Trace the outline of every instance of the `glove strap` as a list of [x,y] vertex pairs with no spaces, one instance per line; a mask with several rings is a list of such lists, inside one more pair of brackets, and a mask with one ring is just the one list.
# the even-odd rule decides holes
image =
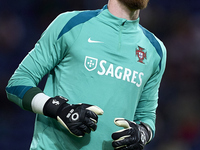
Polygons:
[[[145,144],[146,144],[151,141],[152,138],[152,131],[149,126],[142,122],[140,122],[140,130],[141,130],[141,132],[143,132],[145,135],[146,136],[146,141],[145,141]],[[142,140],[142,139],[141,139]],[[142,141],[143,142],[143,141]]]
[[65,104],[67,104],[68,100],[60,96],[55,96],[57,97],[50,98],[45,104],[43,110],[43,114],[52,118],[57,119],[57,113],[61,108],[62,110],[62,105]]

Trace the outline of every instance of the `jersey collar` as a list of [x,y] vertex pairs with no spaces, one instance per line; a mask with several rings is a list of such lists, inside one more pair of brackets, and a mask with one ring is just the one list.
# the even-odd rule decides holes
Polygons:
[[100,15],[102,18],[103,19],[107,22],[112,24],[116,26],[123,26],[125,30],[133,30],[138,28],[139,26],[139,22],[140,18],[139,18],[135,20],[129,20],[122,18],[117,17],[110,13],[110,10],[109,12],[108,8],[106,4],[102,9],[100,13]]

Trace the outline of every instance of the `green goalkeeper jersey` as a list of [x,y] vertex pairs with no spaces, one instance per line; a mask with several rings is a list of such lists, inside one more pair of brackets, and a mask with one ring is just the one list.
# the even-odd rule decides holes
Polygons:
[[[104,110],[104,114],[100,116],[97,125],[97,130],[80,138],[73,136],[59,123],[54,119],[38,114],[37,113],[33,138],[31,145],[31,150],[93,150],[112,150],[112,141],[111,134],[121,129],[114,124],[114,118],[125,118],[129,120],[133,120],[137,123],[141,121],[149,125],[154,133],[155,129],[156,110],[158,103],[158,91],[161,79],[165,69],[166,57],[166,50],[162,42],[151,33],[139,24],[139,19],[132,21],[116,17],[111,14],[105,5],[102,9],[90,11],[76,11],[63,13],[56,18],[44,32],[32,51],[28,54],[19,66],[11,78],[6,89],[8,99],[12,101],[24,109],[32,111],[31,106],[31,101],[34,95],[41,92],[35,88],[43,77],[48,74],[48,78],[43,92],[48,96],[53,97],[58,95],[67,98],[71,104],[84,103],[96,105]],[[25,93],[32,89],[30,96],[24,97]]]

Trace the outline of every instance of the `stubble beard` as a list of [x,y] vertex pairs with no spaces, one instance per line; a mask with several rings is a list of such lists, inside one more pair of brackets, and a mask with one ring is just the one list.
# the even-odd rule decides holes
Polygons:
[[149,0],[117,0],[119,1],[125,5],[127,7],[134,10],[143,9],[147,7]]

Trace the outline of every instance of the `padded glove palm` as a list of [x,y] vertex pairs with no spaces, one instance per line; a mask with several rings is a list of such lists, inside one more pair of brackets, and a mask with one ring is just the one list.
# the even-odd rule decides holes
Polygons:
[[84,136],[85,133],[89,133],[92,131],[90,130],[95,131],[97,127],[98,117],[98,115],[102,115],[103,114],[103,110],[100,108],[96,106],[87,104],[78,104],[74,105],[74,104],[71,105],[67,103],[69,101],[68,100],[60,96],[55,96],[57,97],[51,98],[45,103],[43,110],[44,115],[57,119],[65,128],[69,130],[70,133],[76,136],[80,137]]

